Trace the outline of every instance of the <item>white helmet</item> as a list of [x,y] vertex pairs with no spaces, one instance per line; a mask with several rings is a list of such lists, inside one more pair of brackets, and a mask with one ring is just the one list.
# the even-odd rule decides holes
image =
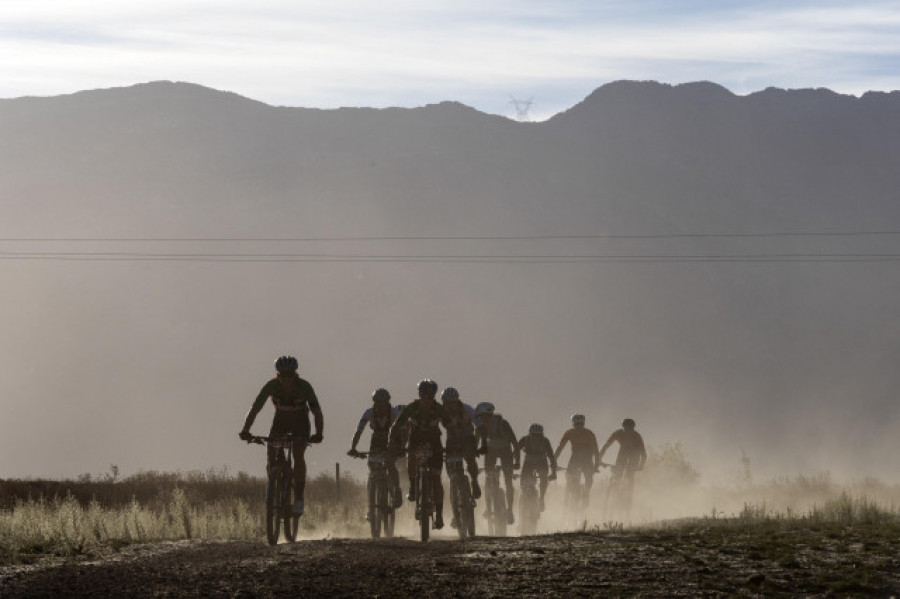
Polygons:
[[543,434],[543,426],[540,424],[534,423],[530,425],[529,430],[529,434]]
[[571,421],[573,425],[584,425],[586,420],[584,415],[579,413],[571,415]]
[[476,407],[476,414],[489,414],[493,415],[495,410],[494,404],[487,402],[481,402]]

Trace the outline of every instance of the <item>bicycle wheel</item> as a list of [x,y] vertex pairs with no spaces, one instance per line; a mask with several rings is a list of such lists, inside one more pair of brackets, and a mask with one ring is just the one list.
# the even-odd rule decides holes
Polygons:
[[533,535],[536,529],[537,513],[537,504],[535,494],[533,489],[527,491],[523,491],[520,500],[520,522],[519,527],[521,535]]
[[370,474],[368,484],[368,516],[370,527],[371,538],[379,538],[381,530],[381,521],[380,514],[381,504],[379,500],[380,486],[380,479],[374,474]]
[[475,506],[474,502],[470,502],[469,506],[464,508],[462,511],[462,520],[466,523],[467,537],[473,540],[476,536]]
[[460,490],[458,508],[459,513],[458,518],[459,535],[461,540],[468,538],[474,538],[475,534],[474,509],[474,502],[471,496],[468,479],[463,475],[460,482]]
[[381,508],[380,515],[384,537],[390,539],[394,537],[394,529],[395,515],[393,507],[384,507],[386,508]]
[[420,499],[419,512],[420,538],[422,542],[428,542],[430,533],[431,523],[430,519],[432,506],[431,492],[432,488],[431,474],[429,470],[423,469],[419,471],[418,483],[420,486],[419,495]]
[[292,473],[288,471],[283,480],[282,520],[285,539],[289,542],[295,542],[299,525],[299,520],[300,516],[293,514],[294,495],[293,490]]
[[468,488],[468,480],[462,475],[456,475],[451,482],[451,493],[452,507],[457,525],[457,530],[460,540],[464,540],[467,536],[468,530],[468,526],[466,520],[466,507],[471,505],[470,493]]
[[507,508],[505,492],[498,488],[495,497],[494,517],[495,521],[495,534],[498,536],[507,536]]
[[280,471],[271,473],[269,480],[266,507],[266,524],[267,540],[270,545],[276,545],[279,537],[280,531],[282,512],[282,503],[283,479]]

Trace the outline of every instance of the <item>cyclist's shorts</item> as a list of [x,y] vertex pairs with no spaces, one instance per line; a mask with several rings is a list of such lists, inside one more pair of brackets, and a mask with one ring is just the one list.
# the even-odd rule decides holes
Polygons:
[[523,478],[536,475],[542,478],[548,477],[549,472],[549,465],[546,459],[542,461],[537,460],[533,461],[526,459],[522,465],[521,475]]
[[489,450],[485,458],[485,470],[489,470],[494,468],[499,460],[501,469],[507,472],[511,472],[513,468],[513,456],[511,451],[499,452],[494,452]]
[[582,458],[579,459],[571,458],[567,466],[567,476],[574,476],[579,473],[583,473],[587,476],[592,476],[594,472],[594,465],[592,460],[590,457],[586,459]]
[[310,423],[308,414],[302,412],[300,413],[293,413],[277,414],[270,430],[270,436],[276,436],[290,433],[297,437],[302,441],[307,441],[310,436]]

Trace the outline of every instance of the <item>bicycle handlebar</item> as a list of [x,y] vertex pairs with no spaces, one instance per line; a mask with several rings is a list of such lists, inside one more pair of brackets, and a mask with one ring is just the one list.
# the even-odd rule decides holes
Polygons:
[[[266,436],[257,436],[253,435],[246,439],[247,444],[255,444],[266,445],[273,442],[284,442],[288,441],[293,442],[299,442],[302,437],[288,435]],[[314,444],[308,437],[305,441],[306,446],[310,446]]]

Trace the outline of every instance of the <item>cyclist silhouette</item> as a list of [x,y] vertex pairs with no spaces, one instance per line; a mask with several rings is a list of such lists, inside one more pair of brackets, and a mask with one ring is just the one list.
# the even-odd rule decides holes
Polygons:
[[[244,425],[238,436],[243,440],[248,440],[252,437],[250,430],[257,415],[265,404],[267,399],[271,398],[275,411],[269,437],[291,434],[300,442],[293,443],[293,459],[294,463],[293,478],[295,501],[293,508],[294,514],[303,514],[306,473],[305,452],[308,443],[318,443],[322,442],[323,415],[316,395],[310,383],[298,376],[297,371],[299,364],[294,356],[281,356],[275,361],[276,376],[264,385],[255,400],[246,417]],[[267,468],[276,461],[278,449],[270,446],[267,452]],[[311,410],[314,416],[316,433],[310,436],[309,414]]]

